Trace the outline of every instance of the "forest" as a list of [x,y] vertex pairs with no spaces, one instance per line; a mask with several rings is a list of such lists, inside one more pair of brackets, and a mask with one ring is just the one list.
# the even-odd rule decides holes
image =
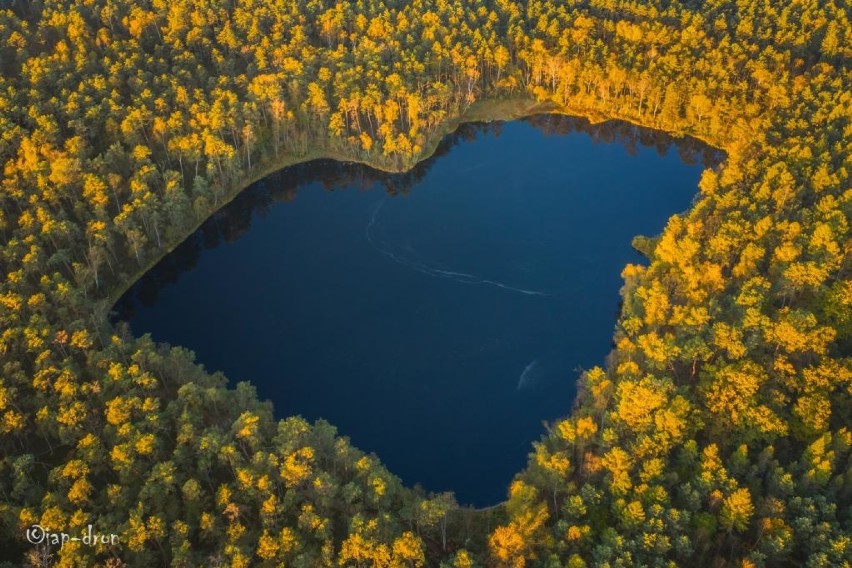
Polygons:
[[[852,566],[852,290],[849,219],[852,209],[852,12],[843,1],[669,0],[410,0],[11,0],[0,5],[0,400],[0,566],[507,566],[813,566]],[[722,165],[704,170],[691,211],[671,217],[662,234],[633,240],[648,262],[624,267],[621,310],[608,359],[578,377],[580,396],[530,449],[528,465],[512,481],[504,506],[484,512],[460,508],[451,494],[430,494],[406,487],[373,456],[362,453],[329,423],[276,418],[251,385],[204,372],[190,351],[133,335],[107,318],[115,301],[133,282],[251,182],[288,165],[320,158],[359,162],[394,173],[410,170],[463,122],[513,118],[544,112],[622,121],[702,140],[726,153]],[[34,523],[53,530],[117,532],[121,544],[33,546],[24,535]]]

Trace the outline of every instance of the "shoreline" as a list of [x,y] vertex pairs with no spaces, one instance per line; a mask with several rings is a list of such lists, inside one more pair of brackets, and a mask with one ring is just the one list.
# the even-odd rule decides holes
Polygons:
[[[422,153],[410,163],[398,168],[389,167],[371,160],[345,155],[340,152],[328,149],[313,149],[300,156],[288,154],[252,170],[249,175],[227,191],[220,202],[204,217],[196,222],[177,241],[159,249],[160,254],[155,255],[129,277],[128,282],[119,282],[104,298],[97,300],[95,308],[96,314],[106,317],[121,297],[145,274],[193,234],[208,220],[215,214],[223,209],[248,187],[276,172],[292,166],[323,159],[360,164],[390,174],[408,172],[419,163],[432,157],[443,140],[454,132],[463,124],[481,122],[485,123],[516,120],[539,114],[554,113],[547,104],[524,98],[516,99],[495,99],[479,101],[459,116],[449,120],[429,140]],[[521,112],[510,113],[498,113],[502,106]]]
[[[614,121],[624,122],[638,127],[663,132],[675,138],[690,137],[703,143],[710,147],[726,153],[723,146],[691,133],[669,131],[644,125],[632,118],[618,115],[607,115],[595,110],[561,106],[548,101],[542,102],[524,97],[502,99],[485,99],[475,103],[463,113],[446,121],[430,138],[420,155],[399,167],[394,167],[366,159],[348,156],[341,152],[329,149],[313,149],[300,156],[289,154],[268,162],[262,162],[242,180],[227,191],[220,202],[205,216],[189,227],[180,238],[161,249],[127,279],[113,287],[106,296],[94,302],[95,314],[112,326],[109,316],[115,305],[143,276],[196,232],[203,224],[229,204],[246,189],[258,181],[286,168],[318,160],[330,160],[360,164],[382,172],[393,174],[406,173],[420,163],[432,157],[446,138],[454,133],[464,124],[479,123],[508,122],[540,115],[559,115],[586,119],[593,125]],[[470,505],[460,506],[460,510],[475,515],[498,513],[505,510],[508,498],[491,505],[476,507]],[[381,462],[380,456],[375,457]]]
[[393,174],[409,172],[416,165],[432,157],[444,139],[458,130],[462,125],[472,123],[487,123],[518,120],[542,114],[549,114],[585,118],[593,125],[611,121],[622,121],[639,127],[664,132],[676,138],[689,136],[719,150],[724,149],[702,137],[681,132],[671,132],[643,125],[634,119],[620,115],[607,116],[596,110],[575,108],[570,106],[560,106],[548,101],[542,102],[526,97],[517,97],[504,99],[484,99],[473,104],[461,114],[446,121],[429,140],[421,154],[408,163],[395,168],[370,160],[346,155],[338,151],[327,149],[313,149],[300,156],[289,154],[260,165],[242,180],[226,191],[220,203],[195,223],[174,242],[162,248],[124,281],[120,281],[102,298],[94,301],[96,315],[106,320],[120,298],[163,259],[189,238],[210,218],[229,204],[248,187],[276,172],[292,166],[323,159],[360,164],[384,172]]

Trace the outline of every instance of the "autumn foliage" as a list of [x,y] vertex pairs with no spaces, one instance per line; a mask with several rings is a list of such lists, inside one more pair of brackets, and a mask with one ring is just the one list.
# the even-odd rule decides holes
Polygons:
[[[772,565],[848,566],[852,555],[852,294],[849,223],[852,206],[852,27],[845,3],[807,0],[786,5],[748,0],[710,2],[501,0],[475,2],[364,0],[349,2],[260,0],[16,0],[0,6],[0,267],[0,558],[33,565],[320,566],[497,566]],[[329,424],[277,419],[249,385],[204,372],[185,349],[153,344],[107,322],[112,300],[134,279],[254,178],[283,165],[325,155],[401,171],[425,156],[458,120],[509,101],[517,108],[620,119],[679,135],[690,134],[726,151],[724,164],[704,171],[692,210],[671,218],[662,234],[635,241],[650,262],[624,267],[623,308],[609,359],[580,377],[581,397],[535,446],[499,512],[462,511],[448,495],[430,496],[405,488],[375,460],[353,448]],[[22,532],[35,522],[58,531],[93,524],[121,534],[121,547],[67,545],[60,551],[28,546]]]

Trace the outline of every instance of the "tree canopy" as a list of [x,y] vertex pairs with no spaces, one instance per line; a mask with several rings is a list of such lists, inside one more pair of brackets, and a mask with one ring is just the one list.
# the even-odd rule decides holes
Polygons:
[[[849,218],[852,207],[852,27],[845,2],[805,0],[785,5],[747,0],[684,2],[625,0],[552,1],[328,0],[16,0],[0,7],[0,267],[0,557],[36,565],[102,565],[495,566],[774,565],[849,566],[852,555],[852,299]],[[727,152],[724,164],[704,171],[692,210],[672,217],[661,236],[636,240],[650,264],[624,267],[623,307],[608,360],[579,378],[581,394],[568,418],[552,424],[509,489],[506,506],[494,512],[461,511],[449,495],[426,495],[405,487],[374,458],[356,450],[329,425],[292,418],[278,421],[249,385],[206,373],[185,349],[156,344],[110,324],[105,315],[121,291],[252,180],[287,164],[323,157],[363,162],[392,171],[408,170],[460,122],[474,117],[507,118],[535,111],[624,120],[704,141]],[[60,550],[29,546],[23,532],[34,522],[56,531],[95,525],[120,534],[121,546],[68,544]]]

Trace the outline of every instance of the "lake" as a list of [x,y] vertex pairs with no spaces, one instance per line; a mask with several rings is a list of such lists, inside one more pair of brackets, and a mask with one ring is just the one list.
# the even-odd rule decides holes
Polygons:
[[115,307],[117,318],[127,320],[135,334],[190,348],[208,371],[223,371],[232,381],[251,380],[261,397],[273,401],[277,416],[297,415],[331,422],[360,449],[375,453],[403,482],[433,491],[454,491],[460,503],[484,506],[499,502],[547,423],[570,413],[580,371],[602,363],[609,352],[620,301],[621,271],[625,264],[644,261],[630,246],[634,235],[658,235],[671,215],[689,209],[702,168],[719,163],[718,153],[700,144],[617,122],[593,125],[581,119],[545,115],[518,122],[465,125],[442,142],[435,156],[402,175],[383,174],[367,167],[322,160],[288,168],[250,186],[131,288]]

